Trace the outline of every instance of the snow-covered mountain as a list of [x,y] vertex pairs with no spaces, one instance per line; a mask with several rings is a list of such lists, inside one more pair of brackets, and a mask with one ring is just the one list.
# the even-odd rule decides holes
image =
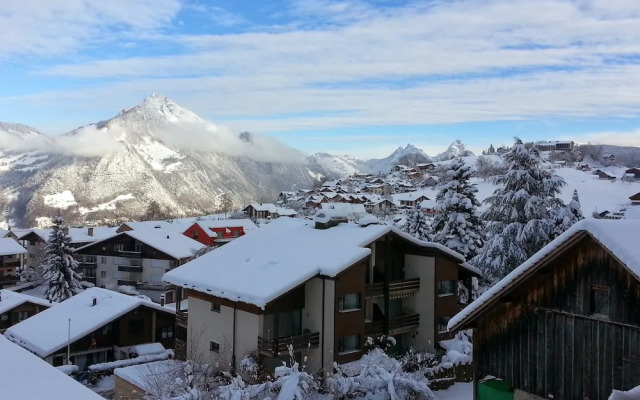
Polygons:
[[455,140],[444,152],[432,157],[428,156],[424,151],[411,144],[398,147],[393,153],[386,157],[381,159],[377,159],[361,160],[348,155],[333,155],[326,153],[317,153],[310,156],[311,162],[316,164],[326,172],[328,176],[335,177],[343,177],[352,175],[355,173],[385,173],[390,171],[392,167],[398,164],[414,165],[420,163],[445,161],[460,157],[466,157],[475,155],[459,140]]
[[467,149],[467,148],[461,140],[457,139],[449,146],[447,150],[433,157],[433,161],[445,161],[460,157],[474,156],[473,152]]
[[196,215],[214,211],[219,204],[221,194],[228,193],[237,207],[252,201],[272,201],[280,191],[312,186],[321,175],[299,152],[269,138],[245,133],[240,135],[230,130],[207,121],[163,96],[153,95],[137,106],[124,110],[114,118],[77,129],[59,137],[49,137],[32,128],[11,124],[2,124],[2,136],[35,134],[39,137],[25,139],[26,143],[0,153],[0,206],[7,221],[24,226],[36,225],[39,219],[49,217],[59,208],[63,208],[63,215],[72,222],[104,221],[120,217],[133,218],[144,213],[150,201],[155,200],[176,216]]

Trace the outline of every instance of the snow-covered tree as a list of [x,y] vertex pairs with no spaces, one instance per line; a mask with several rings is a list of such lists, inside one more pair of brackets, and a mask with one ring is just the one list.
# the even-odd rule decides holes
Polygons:
[[419,205],[412,209],[407,213],[407,217],[406,222],[402,228],[403,231],[416,238],[420,240],[428,241],[430,240],[429,233],[430,228],[429,226],[429,222],[425,214],[422,210]]
[[566,182],[551,170],[540,168],[541,161],[535,148],[527,149],[519,138],[511,149],[503,155],[508,168],[506,172],[493,178],[492,182],[499,187],[484,202],[489,206],[482,216],[487,224],[487,239],[481,251],[474,260],[474,264],[483,270],[486,280],[497,281],[506,275],[550,241],[554,225],[550,211],[560,208],[563,203],[556,197]]
[[42,266],[44,286],[44,292],[45,298],[52,301],[59,302],[66,300],[82,290],[80,283],[81,277],[77,271],[77,262],[72,255],[73,250],[70,245],[71,239],[66,231],[67,229],[64,219],[60,216],[55,216],[52,221],[54,225],[45,247],[46,257],[46,263]]
[[575,188],[572,197],[572,199],[568,206],[570,209],[573,215],[575,216],[576,220],[580,220],[584,219],[583,213],[582,212],[579,198],[577,190]]
[[471,174],[471,168],[465,165],[463,159],[456,159],[450,164],[448,174],[449,180],[438,187],[436,214],[431,226],[431,239],[461,254],[468,259],[475,257],[482,246],[483,225],[477,213],[477,208],[480,204],[476,197],[478,190],[476,185],[470,182]]

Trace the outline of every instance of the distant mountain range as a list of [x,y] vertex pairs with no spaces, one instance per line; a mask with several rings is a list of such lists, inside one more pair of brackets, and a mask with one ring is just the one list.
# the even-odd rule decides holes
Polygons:
[[418,163],[422,163],[446,161],[458,157],[472,156],[474,155],[460,140],[456,140],[444,152],[434,156],[429,156],[422,150],[409,143],[404,147],[398,147],[390,156],[380,159],[360,160],[348,155],[333,155],[326,153],[317,153],[310,156],[314,163],[318,165],[327,174],[331,176],[347,176],[356,173],[370,173],[389,172],[394,165],[401,164],[414,165]]

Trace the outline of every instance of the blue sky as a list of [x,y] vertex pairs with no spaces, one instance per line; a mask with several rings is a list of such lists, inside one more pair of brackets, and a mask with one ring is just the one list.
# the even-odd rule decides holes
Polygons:
[[511,142],[514,135],[526,140],[562,139],[640,146],[640,14],[637,0],[591,0],[339,1],[317,0],[266,1],[258,0],[196,1],[184,0],[29,0],[5,3],[0,10],[0,121],[20,122],[54,135],[113,116],[123,108],[136,104],[151,93],[161,93],[210,120],[236,129],[265,133],[306,152],[325,151],[367,157],[384,156],[401,144],[414,143],[433,155],[459,137],[473,149]]

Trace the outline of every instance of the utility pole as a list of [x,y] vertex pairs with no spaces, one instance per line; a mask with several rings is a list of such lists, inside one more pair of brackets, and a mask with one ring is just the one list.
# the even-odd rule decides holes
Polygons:
[[70,344],[71,324],[71,320],[69,317],[68,322],[68,333],[67,352],[67,364],[70,365],[71,365],[70,354]]

